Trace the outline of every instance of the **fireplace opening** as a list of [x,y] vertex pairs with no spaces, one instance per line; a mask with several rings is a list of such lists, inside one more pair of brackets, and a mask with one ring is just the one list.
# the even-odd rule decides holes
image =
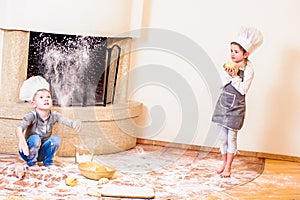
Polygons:
[[38,75],[44,77],[50,85],[54,105],[63,107],[66,106],[104,106],[114,102],[115,91],[120,57],[121,48],[117,45],[107,48],[108,37],[81,36],[75,35],[68,35],[40,32],[30,32],[29,51],[28,59],[27,78]]

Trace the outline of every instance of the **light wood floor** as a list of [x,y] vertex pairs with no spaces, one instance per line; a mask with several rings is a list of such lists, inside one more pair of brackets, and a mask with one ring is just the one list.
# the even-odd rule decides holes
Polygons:
[[209,195],[208,197],[204,197],[204,199],[253,199],[257,200],[264,199],[279,199],[283,200],[300,199],[300,162],[293,162],[277,160],[265,159],[265,167],[263,173],[256,179],[244,185],[238,186],[229,190],[224,191]]
[[[241,155],[256,156],[265,158],[265,167],[263,173],[257,178],[251,182],[245,184],[234,188],[206,196],[202,197],[195,197],[195,200],[203,199],[206,200],[217,200],[221,199],[228,200],[253,199],[257,200],[266,199],[294,200],[300,200],[300,162],[299,157],[292,157],[273,154],[252,152],[244,152],[240,151]],[[136,142],[143,144],[157,145],[166,146],[166,145],[180,148],[187,148],[182,145],[171,144],[161,141],[157,141],[139,138]],[[196,150],[200,150],[198,146],[189,145],[189,148]],[[217,148],[215,149],[208,149],[218,153],[220,151]],[[290,161],[284,161],[286,160],[292,160]]]

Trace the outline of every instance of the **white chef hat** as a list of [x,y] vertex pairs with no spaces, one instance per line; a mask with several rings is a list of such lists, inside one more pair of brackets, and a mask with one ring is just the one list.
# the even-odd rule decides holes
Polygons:
[[37,90],[41,89],[45,89],[50,90],[50,88],[49,84],[43,77],[39,76],[34,76],[24,81],[20,89],[20,91],[19,98],[24,101],[32,101],[34,95],[37,91]]
[[234,42],[240,44],[245,50],[251,54],[253,51],[263,43],[263,36],[261,32],[257,29],[252,27],[241,27],[240,31],[236,38],[231,42]]

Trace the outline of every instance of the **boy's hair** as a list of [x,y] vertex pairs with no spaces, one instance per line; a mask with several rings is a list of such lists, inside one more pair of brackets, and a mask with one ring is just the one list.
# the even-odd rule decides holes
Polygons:
[[38,89],[34,94],[32,97],[32,100],[33,102],[38,92],[42,91],[46,91],[50,93],[51,96],[51,94],[50,90],[49,90],[45,88],[40,88],[42,89]]

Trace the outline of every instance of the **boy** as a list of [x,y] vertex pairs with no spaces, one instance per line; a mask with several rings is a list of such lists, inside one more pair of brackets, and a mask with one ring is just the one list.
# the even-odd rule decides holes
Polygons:
[[21,122],[16,129],[16,135],[19,141],[19,153],[22,158],[26,161],[28,166],[33,170],[37,170],[40,168],[36,163],[42,161],[45,166],[53,166],[53,158],[60,144],[60,140],[59,136],[52,136],[52,131],[53,125],[57,122],[61,123],[78,131],[81,129],[81,124],[70,120],[65,118],[59,113],[55,111],[51,111],[52,103],[52,99],[50,91],[47,89],[38,89],[34,94],[32,98],[31,104],[35,109],[26,114]]

